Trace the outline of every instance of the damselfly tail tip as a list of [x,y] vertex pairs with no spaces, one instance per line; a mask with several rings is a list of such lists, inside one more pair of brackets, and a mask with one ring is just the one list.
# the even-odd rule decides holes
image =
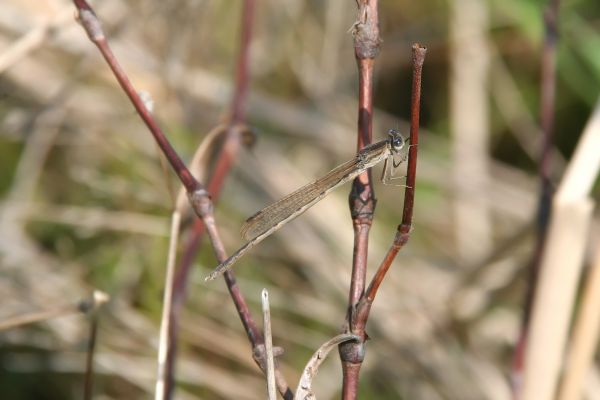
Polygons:
[[226,268],[221,268],[223,267],[219,266],[213,270],[209,275],[205,277],[204,281],[207,282],[212,281],[225,272]]

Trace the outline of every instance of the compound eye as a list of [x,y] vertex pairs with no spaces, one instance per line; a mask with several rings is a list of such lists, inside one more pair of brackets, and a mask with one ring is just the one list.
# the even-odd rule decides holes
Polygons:
[[404,145],[404,140],[401,136],[393,139],[392,145],[395,150],[400,150]]

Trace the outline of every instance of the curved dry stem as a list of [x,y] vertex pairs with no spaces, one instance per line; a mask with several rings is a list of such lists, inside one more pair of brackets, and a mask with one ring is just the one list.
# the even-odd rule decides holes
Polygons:
[[172,215],[170,238],[163,299],[163,307],[159,337],[158,356],[158,368],[155,395],[156,400],[164,399],[168,398],[168,381],[169,377],[168,368],[168,352],[171,345],[171,317],[173,302],[173,298],[172,294],[175,271],[176,254],[181,218],[181,213],[177,209]]
[[312,391],[312,382],[316,375],[320,366],[332,349],[342,343],[349,341],[360,341],[362,337],[352,334],[340,334],[324,343],[313,355],[307,364],[304,369],[298,385],[294,399],[297,400],[304,400],[317,399]]
[[[194,177],[196,179],[200,182],[204,182],[206,178],[207,166],[210,154],[217,144],[220,137],[227,132],[227,126],[224,124],[219,124],[206,134],[199,146],[198,146],[190,163],[189,169]],[[190,207],[187,197],[185,187],[182,187],[179,192],[176,199],[175,208],[182,216],[186,214]]]

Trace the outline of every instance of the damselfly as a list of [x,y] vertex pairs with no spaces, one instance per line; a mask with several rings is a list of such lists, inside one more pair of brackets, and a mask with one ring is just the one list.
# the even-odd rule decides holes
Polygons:
[[401,153],[406,141],[398,131],[393,129],[388,132],[389,137],[385,140],[371,144],[360,150],[352,160],[338,166],[322,177],[304,186],[276,202],[268,206],[247,219],[241,230],[241,235],[248,241],[230,257],[218,266],[205,280],[213,280],[229,268],[250,249],[321,200],[336,188],[354,178],[361,173],[383,161],[385,161],[382,179],[384,183],[391,179],[395,169],[406,159],[407,153]]

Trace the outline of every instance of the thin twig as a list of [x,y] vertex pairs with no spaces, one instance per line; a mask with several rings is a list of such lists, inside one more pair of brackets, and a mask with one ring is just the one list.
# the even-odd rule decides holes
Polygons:
[[98,327],[98,313],[101,306],[109,300],[109,296],[105,293],[98,290],[95,290],[90,300],[87,301],[80,304],[80,309],[85,312],[90,316],[90,329],[89,338],[87,346],[86,363],[86,367],[84,383],[84,400],[91,400],[93,396],[94,370],[94,359],[96,347]]
[[[180,310],[185,292],[185,283],[188,272],[193,262],[199,241],[195,228],[191,238],[186,245],[186,249],[180,261],[181,267],[173,271],[174,275],[170,282],[165,282],[165,291],[170,292],[171,299],[165,302],[163,312],[169,316],[169,328],[167,332],[168,336],[166,350],[166,355],[162,380],[165,387],[161,390],[166,400],[171,397],[174,379],[174,364],[176,352]],[[190,162],[190,170],[198,181],[205,181],[208,161],[220,139],[227,132],[225,124],[220,124],[206,134]],[[186,215],[190,207],[186,191],[182,186],[175,202],[175,212],[179,213],[181,219]],[[200,226],[203,232],[204,225],[200,219],[195,221],[194,227]],[[179,235],[179,226],[175,234]]]
[[94,359],[96,344],[98,325],[98,317],[95,312],[91,317],[89,338],[87,347],[86,362],[86,369],[84,383],[84,400],[91,400],[93,396],[94,372]]
[[[155,395],[156,400],[165,400],[171,397],[174,378],[171,360],[175,345],[176,324],[178,320],[173,308],[173,292],[175,285],[176,254],[182,216],[186,214],[190,208],[184,188],[182,187],[175,202],[175,208],[172,214],[172,221],[164,290],[163,303],[158,351],[158,368]],[[190,165],[190,169],[197,180],[202,181],[206,172],[206,164],[211,152],[224,130],[223,125],[218,125],[207,134],[196,151]]]
[[522,380],[520,376],[524,362],[523,357],[526,350],[530,316],[536,289],[542,255],[545,250],[546,239],[552,205],[553,190],[551,180],[551,159],[553,144],[553,132],[555,105],[556,69],[556,46],[558,39],[558,23],[560,0],[548,0],[544,16],[545,34],[541,65],[540,110],[540,122],[542,134],[542,145],[539,162],[540,190],[537,214],[537,232],[536,241],[529,267],[529,273],[525,297],[525,302],[520,335],[513,358],[512,373],[513,389],[514,393],[519,391],[518,385]]
[[267,379],[268,397],[269,400],[276,400],[276,393],[275,372],[272,337],[272,331],[269,298],[268,291],[264,288],[261,294],[262,310],[263,314],[265,346],[265,355],[267,367],[266,372]]
[[[192,207],[196,213],[202,219],[202,224],[197,223],[198,231],[203,230],[202,225],[207,228],[211,243],[217,257],[221,262],[226,259],[224,248],[214,220],[213,207],[207,190],[195,179],[174,150],[142,101],[114,56],[107,42],[99,21],[89,4],[84,0],[73,0],[79,11],[79,18],[91,41],[97,46],[108,63],[123,89],[150,130],[158,144],[185,187]],[[215,182],[220,187],[226,173],[230,168],[246,128],[239,122],[246,117],[242,105],[247,95],[247,69],[248,63],[247,59],[249,40],[253,18],[254,0],[246,0],[243,15],[244,26],[242,30],[244,37],[242,50],[239,58],[236,91],[234,102],[233,119],[228,128],[228,134],[224,146],[223,155],[219,158],[211,183]],[[233,275],[229,274],[225,279],[248,335],[255,348],[255,343],[262,343],[263,338],[251,317],[247,306],[235,282]],[[284,393],[287,398],[291,398],[291,393],[281,374],[277,373],[278,389]],[[168,364],[172,371],[173,357],[170,356]],[[172,315],[177,315],[176,309]],[[198,243],[198,239],[193,242]]]
[[154,119],[136,90],[135,90],[126,74],[115,57],[108,43],[98,18],[93,10],[85,0],[73,0],[79,14],[78,17],[81,24],[84,28],[90,39],[98,48],[110,67],[122,88],[129,98],[140,116],[150,131],[169,162],[189,194],[191,196],[203,189],[201,185],[192,175],[174,149]]
[[416,182],[416,173],[419,137],[419,125],[422,69],[426,54],[427,49],[419,44],[414,44],[412,48],[413,50],[413,79],[411,101],[411,121],[410,140],[411,146],[409,150],[406,184],[402,222],[398,227],[394,240],[384,259],[378,269],[359,304],[357,312],[357,319],[355,323],[355,328],[364,330],[370,309],[379,288],[397,253],[409,239],[412,227],[412,219],[413,213]]
[[245,0],[242,13],[242,17],[240,37],[240,45],[236,68],[235,85],[235,92],[232,99],[231,112],[231,121],[232,125],[245,122],[246,116],[246,103],[249,84],[249,59],[250,45],[253,35],[254,16],[255,0]]
[[[214,251],[218,258],[225,255],[224,247],[214,221],[213,208],[208,192],[194,177],[174,150],[125,74],[110,48],[95,13],[85,0],[73,0],[79,12],[79,20],[86,31],[91,41],[97,46],[113,72],[119,83],[130,99],[141,117],[145,123],[186,189],[191,206],[202,221],[202,225],[198,224],[198,231],[202,231],[202,226],[209,227],[208,231]],[[233,102],[237,105],[233,116],[237,120],[230,123],[222,157],[220,157],[211,182],[217,182],[220,188],[226,172],[230,169],[232,161],[241,141],[242,135],[247,129],[237,121],[244,119],[244,112],[241,106],[247,95],[247,84],[242,84],[238,81],[236,96],[241,97]],[[237,293],[233,298],[240,315],[244,315],[243,322],[249,337],[262,338],[255,324],[251,319],[248,308],[235,283],[235,280],[231,274],[226,280],[230,286],[230,293]],[[238,69],[238,79],[246,80],[248,41],[244,38],[243,43],[245,47],[241,53]],[[245,0],[244,23],[251,25],[254,0]],[[283,394],[290,390],[278,373],[278,381],[280,389],[284,389]],[[175,352],[171,352],[168,362],[168,371],[172,371]],[[242,29],[243,35],[248,35],[252,31],[248,25]],[[167,387],[165,391],[169,394],[171,390],[168,377],[166,381]],[[172,315],[176,318],[179,310],[174,310]],[[174,330],[172,340],[177,336]],[[185,259],[191,261],[190,257]],[[193,242],[198,243],[197,239]]]
[[[229,290],[243,324],[246,329],[248,336],[253,346],[260,344],[264,344],[264,338],[250,314],[249,309],[232,273],[225,277]],[[213,243],[213,250],[219,263],[227,259],[227,255],[211,211],[207,210],[206,213],[209,216],[204,220],[204,224],[207,233]],[[212,208],[212,203],[208,201],[201,203],[201,207]]]

